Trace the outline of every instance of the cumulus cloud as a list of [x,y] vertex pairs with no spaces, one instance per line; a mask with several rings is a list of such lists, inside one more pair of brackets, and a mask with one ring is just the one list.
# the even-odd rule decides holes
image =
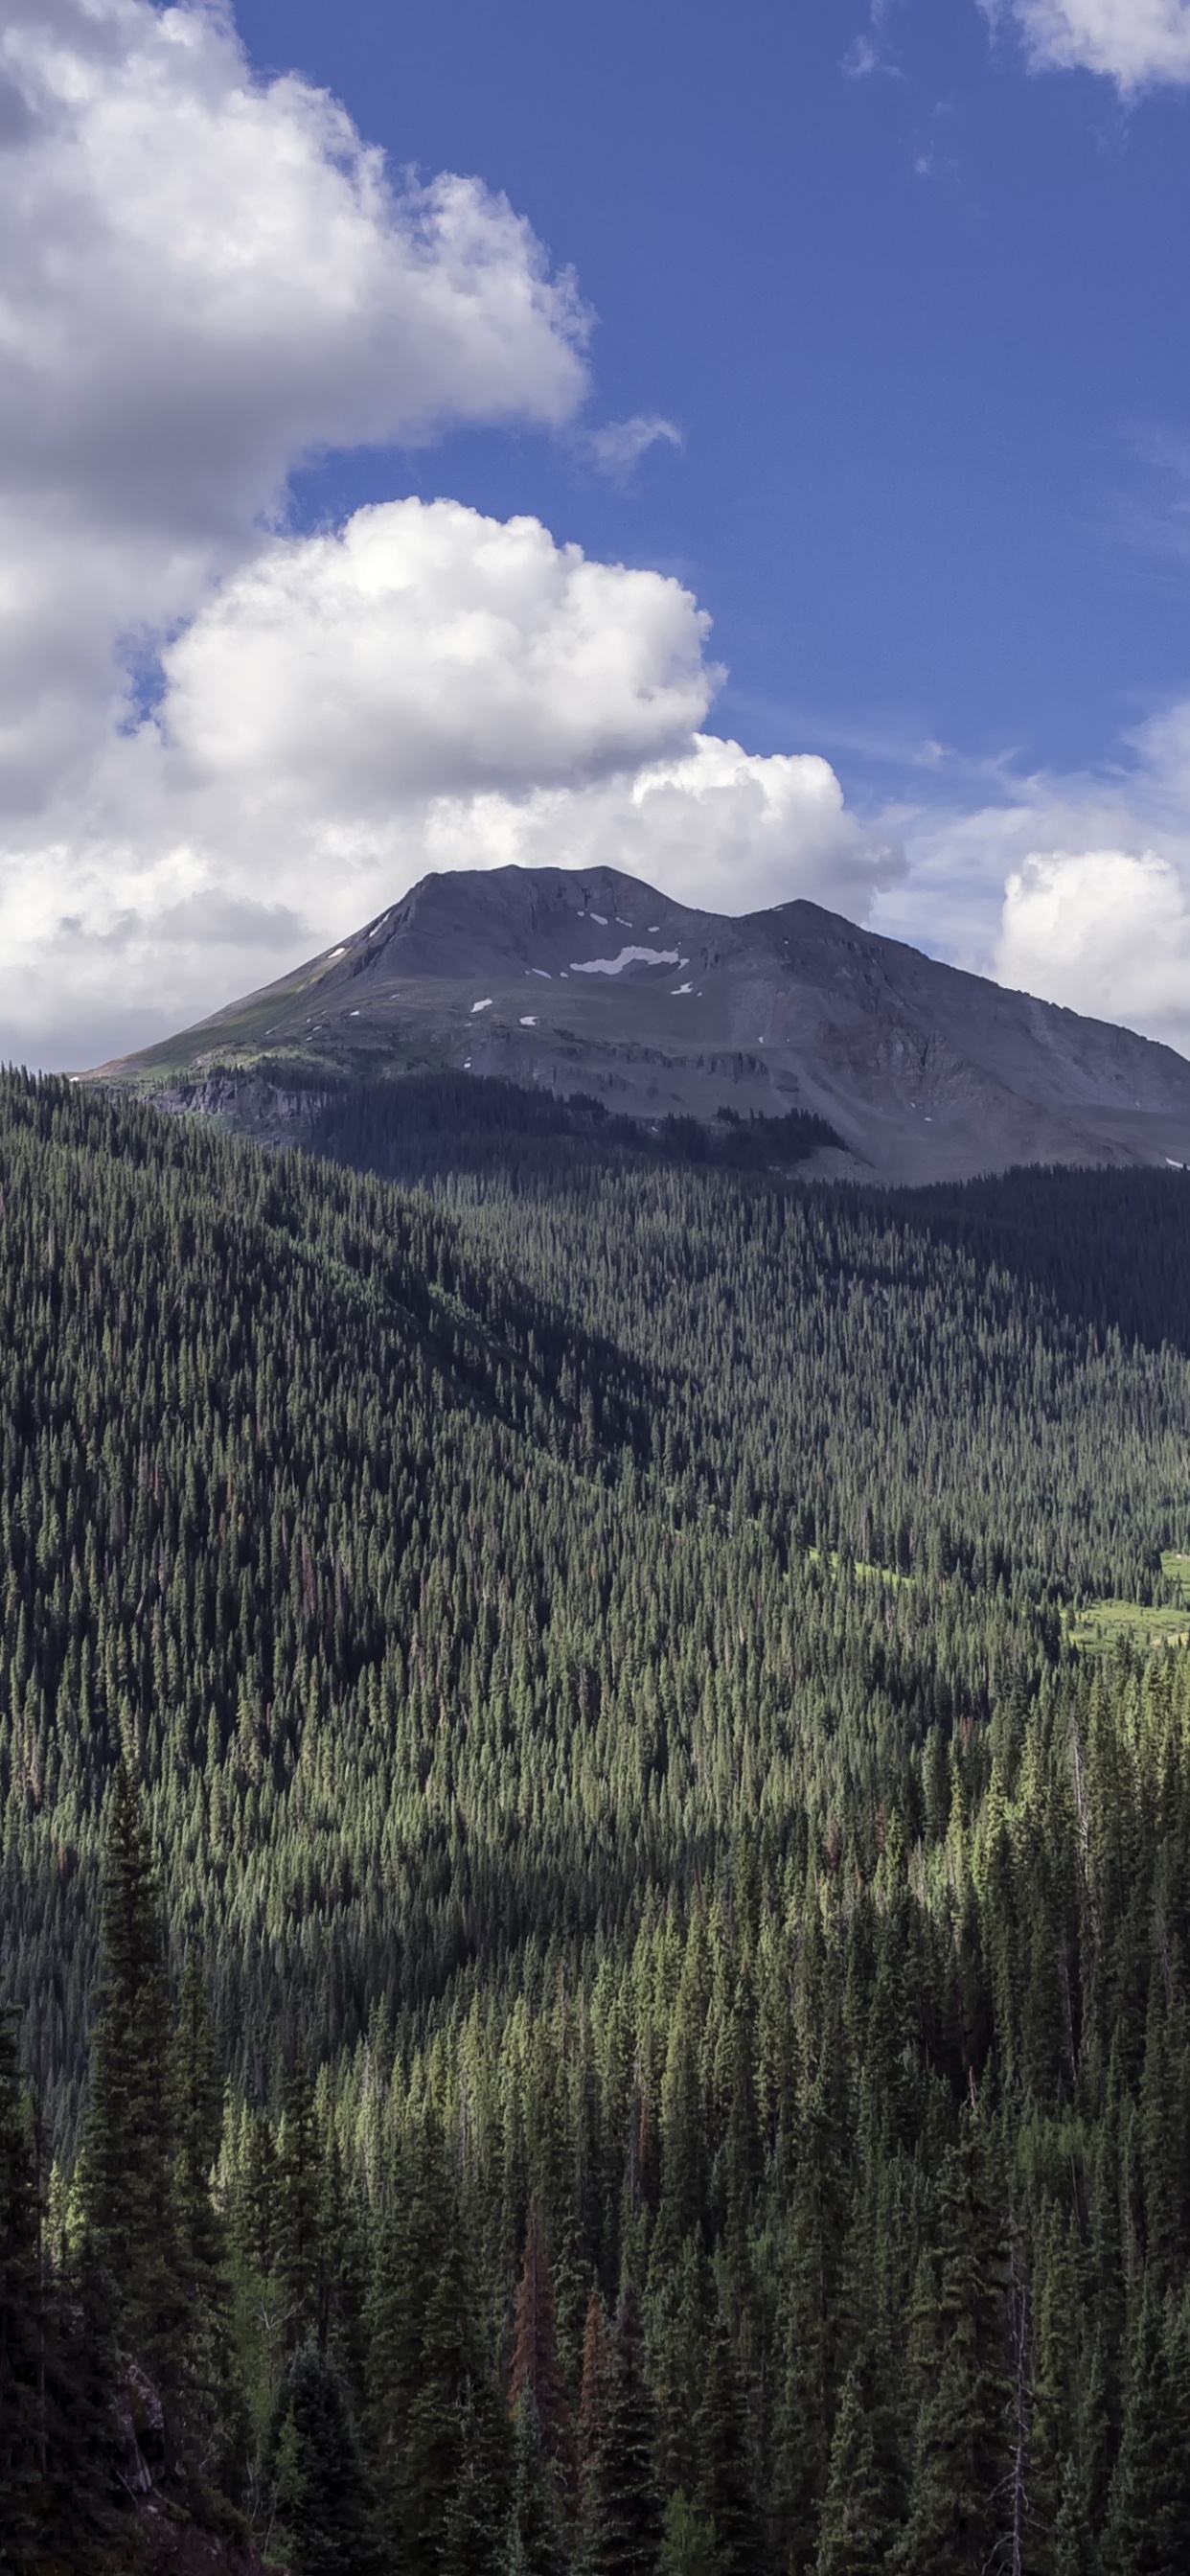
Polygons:
[[245,556],[300,458],[357,441],[423,441],[445,422],[523,418],[557,427],[584,397],[583,314],[571,281],[553,278],[528,224],[471,178],[395,183],[335,102],[298,79],[254,80],[229,17],[216,6],[156,10],[144,0],[61,0],[31,8],[14,0],[0,35],[0,525],[0,807],[28,807],[44,784],[91,754],[128,688],[115,643],[151,634],[190,615],[213,579]]
[[1031,854],[1008,878],[995,963],[998,979],[1094,1016],[1143,1029],[1146,1033],[1185,1045],[1190,1024],[1190,898],[1183,876],[1170,860],[1150,851],[1093,850]]
[[868,833],[847,810],[840,785],[828,762],[814,755],[750,755],[733,741],[697,733],[678,758],[648,763],[631,773],[567,789],[536,788],[520,800],[494,794],[465,802],[445,797],[427,811],[422,849],[427,867],[523,864],[627,869],[689,904],[735,915],[802,895],[862,918],[879,889],[897,879],[904,862],[895,836]]
[[420,793],[565,778],[625,767],[682,741],[705,713],[718,675],[702,659],[708,623],[689,593],[671,578],[588,560],[575,545],[559,546],[532,517],[497,523],[456,502],[408,499],[361,510],[341,532],[274,544],[222,588],[163,658],[167,688],[159,719],[174,769],[183,780],[201,776],[299,814],[313,809],[379,818]]
[[[223,7],[110,0],[8,0],[0,43],[0,1053],[79,1065],[173,1027],[307,955],[392,900],[429,865],[612,859],[728,909],[805,889],[862,910],[897,862],[860,833],[825,762],[756,758],[702,730],[720,675],[707,655],[707,619],[678,581],[588,559],[527,517],[501,525],[451,502],[401,501],[357,513],[343,529],[296,537],[285,526],[287,476],[304,457],[364,442],[416,444],[451,422],[527,420],[569,435],[586,391],[583,307],[519,215],[474,179],[395,180],[334,101],[297,78],[256,78]],[[587,454],[619,476],[673,424],[645,414],[587,434]]]
[[689,591],[668,575],[592,562],[529,518],[498,523],[454,502],[407,500],[359,511],[339,533],[273,539],[219,588],[163,655],[160,703],[91,765],[76,807],[60,799],[58,836],[10,853],[0,895],[3,996],[10,1018],[47,1027],[65,986],[102,1048],[102,991],[118,983],[121,1027],[165,1030],[313,952],[388,903],[427,868],[507,864],[622,865],[692,902],[737,911],[803,892],[861,913],[900,864],[893,843],[861,832],[827,763],[810,755],[758,757],[701,729],[721,673],[706,659],[707,621]]
[[981,779],[975,771],[948,795],[942,777],[937,802],[890,807],[885,819],[902,840],[906,865],[899,879],[875,899],[875,926],[961,965],[1090,1015],[1127,1025],[1190,1053],[1190,704],[1185,701],[1136,729],[1113,768],[1101,774],[1015,776],[1006,764]]
[[[697,733],[679,757],[648,763],[631,776],[613,779],[561,798],[541,791],[519,810],[490,815],[494,861],[513,856],[528,864],[610,865],[634,871],[685,902],[734,915],[802,895],[862,917],[875,893],[900,875],[903,862],[895,837],[867,833],[847,810],[838,779],[828,763],[814,754],[754,756],[729,739]],[[444,849],[451,823],[445,813],[437,821]]]
[[[1022,29],[1031,61],[1036,68],[1083,68],[1112,78],[1126,92],[1161,83],[1190,83],[1190,0],[1007,0],[1007,9]],[[989,17],[1005,15],[1004,0],[982,0]]]
[[584,389],[581,309],[569,280],[553,281],[528,225],[474,180],[452,176],[396,186],[336,102],[293,77],[256,83],[228,18],[202,6],[158,11],[141,0],[90,0],[76,8],[9,12],[0,49],[2,73],[22,115],[0,158],[0,294],[5,346],[0,428],[8,486],[101,498],[109,516],[209,532],[249,521],[279,489],[296,452],[369,440],[420,441],[447,419],[569,418]]

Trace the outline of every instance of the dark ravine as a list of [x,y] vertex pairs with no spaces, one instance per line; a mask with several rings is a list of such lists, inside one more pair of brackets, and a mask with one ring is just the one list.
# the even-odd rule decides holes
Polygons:
[[795,1110],[824,1118],[845,1145],[817,1157],[823,1173],[898,1182],[958,1179],[1022,1164],[1190,1164],[1190,1064],[1171,1048],[939,963],[803,900],[737,918],[691,910],[621,872],[505,869],[428,876],[376,920],[288,976],[162,1044],[98,1069],[94,1079],[132,1084],[168,1106],[213,1110],[264,1131],[291,1132],[317,1082],[462,1069],[564,1097],[583,1092],[615,1114],[651,1122],[676,1114],[710,1122],[721,1108],[773,1117]]

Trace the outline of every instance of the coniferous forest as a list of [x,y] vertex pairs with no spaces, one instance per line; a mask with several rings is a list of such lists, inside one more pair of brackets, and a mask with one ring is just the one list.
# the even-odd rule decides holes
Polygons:
[[[1190,2564],[1190,1651],[1144,1644],[1143,1611],[1177,1610],[1190,1542],[1190,1177],[1176,1172],[1023,1172],[969,1186],[884,1194],[799,1179],[813,1133],[695,1142],[520,1112],[498,1085],[347,1094],[320,1107],[309,1152],[265,1150],[121,1097],[11,1074],[0,1081],[0,2565],[23,2576],[272,2565],[313,2576],[1175,2576]],[[1121,1607],[1109,1646],[1088,1646],[1085,1611]]]

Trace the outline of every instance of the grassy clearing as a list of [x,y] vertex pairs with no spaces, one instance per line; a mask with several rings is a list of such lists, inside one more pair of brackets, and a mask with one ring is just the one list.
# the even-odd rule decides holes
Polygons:
[[[915,1578],[894,1569],[859,1560],[851,1560],[851,1569],[857,1576],[877,1580],[890,1587],[913,1586]],[[815,1545],[811,1545],[805,1553],[811,1562],[822,1562],[822,1551]],[[838,1571],[841,1561],[838,1551],[831,1550],[827,1559],[832,1571]],[[1190,1570],[1190,1558],[1186,1563]]]
[[1120,1599],[1097,1600],[1070,1621],[1071,1640],[1080,1650],[1093,1654],[1105,1654],[1122,1634],[1130,1634],[1145,1651],[1161,1646],[1190,1646],[1190,1555],[1167,1550],[1162,1557],[1162,1571],[1168,1581],[1179,1587],[1180,1601],[1152,1607]]

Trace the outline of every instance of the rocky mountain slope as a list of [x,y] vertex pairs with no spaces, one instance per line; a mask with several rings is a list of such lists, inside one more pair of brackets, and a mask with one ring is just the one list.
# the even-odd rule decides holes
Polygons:
[[430,875],[372,923],[288,976],[166,1043],[99,1070],[99,1078],[131,1083],[171,1105],[229,1106],[251,1081],[284,1106],[287,1079],[308,1091],[311,1074],[370,1077],[453,1067],[561,1095],[590,1094],[614,1112],[650,1122],[677,1112],[710,1121],[721,1108],[773,1117],[804,1109],[827,1119],[846,1149],[819,1158],[823,1168],[897,1181],[957,1178],[1023,1163],[1190,1163],[1190,1064],[1172,1049],[949,967],[803,900],[737,918],[693,910],[618,872],[507,869]]

